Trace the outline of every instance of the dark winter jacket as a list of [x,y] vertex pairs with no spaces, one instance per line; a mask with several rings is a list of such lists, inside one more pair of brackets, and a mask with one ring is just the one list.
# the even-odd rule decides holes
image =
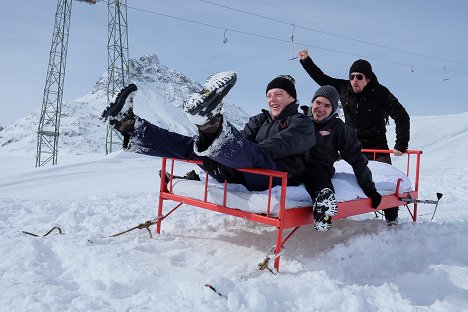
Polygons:
[[[318,164],[326,168],[332,177],[335,172],[334,163],[341,158],[351,165],[358,182],[365,194],[376,191],[371,172],[367,165],[368,161],[361,152],[362,145],[357,139],[355,131],[343,122],[340,118],[336,117],[322,123],[314,122],[316,143],[314,147],[310,150],[307,160],[315,165]],[[310,115],[309,106],[302,106],[304,113]]]
[[410,136],[410,119],[408,114],[404,108],[393,94],[385,87],[379,83],[375,74],[361,93],[356,94],[353,90],[349,80],[338,79],[325,75],[319,67],[309,58],[301,60],[301,64],[313,80],[321,86],[326,85],[331,85],[338,90],[343,108],[345,117],[345,122],[356,131],[357,137],[362,144],[364,148],[377,148],[386,149],[388,148],[386,136],[386,121],[388,115],[395,121],[396,129],[396,140],[394,148],[403,152],[407,150]]
[[304,173],[306,165],[306,153],[315,143],[314,127],[312,121],[307,117],[298,111],[299,104],[293,103],[285,108],[275,120],[268,111],[264,110],[258,115],[251,117],[243,130],[243,134],[252,141],[258,143],[258,146],[280,166],[286,171],[290,173],[291,178],[295,179]]

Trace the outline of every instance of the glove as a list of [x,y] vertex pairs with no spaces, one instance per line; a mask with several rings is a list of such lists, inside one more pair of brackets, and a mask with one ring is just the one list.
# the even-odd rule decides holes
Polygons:
[[370,198],[372,203],[371,205],[375,210],[378,207],[381,202],[382,196],[376,191],[371,191],[366,193],[366,195]]

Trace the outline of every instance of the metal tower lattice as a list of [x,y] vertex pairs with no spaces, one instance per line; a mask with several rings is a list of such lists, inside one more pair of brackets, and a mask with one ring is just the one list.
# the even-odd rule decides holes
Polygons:
[[[127,0],[108,0],[108,66],[107,89],[107,99],[109,103],[121,89],[130,82],[129,74],[128,39],[127,14]],[[121,145],[122,139],[121,135],[116,131],[107,122],[106,143],[106,154],[113,152],[111,147],[115,144]],[[114,143],[114,137],[118,139]]]
[[66,61],[70,21],[71,14],[72,0],[59,0],[57,6],[53,36],[49,57],[49,61],[46,82],[44,90],[42,109],[37,134],[36,168],[42,166],[52,160],[52,164],[57,164],[58,142],[62,99],[65,74]]
[[[72,0],[58,0],[52,41],[49,57],[49,61],[47,74],[43,97],[42,107],[37,134],[36,168],[42,166],[52,160],[53,165],[57,164],[58,144],[61,111],[67,54],[70,22],[71,16]],[[97,0],[78,0],[90,4],[95,4]]]

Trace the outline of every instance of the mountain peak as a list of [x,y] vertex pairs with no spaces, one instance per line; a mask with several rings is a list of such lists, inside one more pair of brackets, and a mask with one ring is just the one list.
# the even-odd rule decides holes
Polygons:
[[[191,94],[202,89],[199,84],[187,76],[160,63],[158,58],[154,53],[129,60],[130,80],[138,86],[134,110],[137,115],[170,131],[192,136],[196,133],[196,128],[187,118],[182,108],[184,100]],[[101,112],[107,104],[107,72],[99,78],[90,93],[80,98],[62,103],[59,145],[59,151],[74,154],[81,154],[104,151],[106,130],[105,125],[99,118]],[[0,149],[21,153],[35,153],[37,141],[37,128],[40,116],[40,108],[26,116],[15,121],[0,132]],[[225,102],[223,110],[226,117],[234,125],[239,128],[247,121],[248,115],[238,107]]]

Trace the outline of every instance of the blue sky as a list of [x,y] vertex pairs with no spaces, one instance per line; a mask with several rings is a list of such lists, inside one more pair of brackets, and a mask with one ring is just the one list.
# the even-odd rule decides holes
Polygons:
[[[462,0],[448,1],[437,0],[429,1],[382,1],[364,0],[356,2],[344,1],[254,1],[176,0],[168,1],[128,0],[129,45],[130,57],[138,57],[145,54],[157,54],[162,64],[179,71],[202,83],[211,72],[226,70],[238,71],[238,82],[226,99],[254,115],[265,106],[265,85],[278,74],[290,74],[296,77],[299,101],[307,105],[318,86],[305,73],[297,60],[290,60],[301,48],[307,48],[312,57],[325,73],[335,77],[346,78],[351,63],[360,57],[370,61],[381,83],[388,87],[413,116],[454,114],[468,111],[468,104],[463,92],[468,81],[468,2]],[[4,126],[36,109],[41,108],[57,0],[17,0],[4,2],[0,14],[0,38],[2,45],[0,52],[0,103],[1,107],[0,124]],[[71,100],[86,94],[107,68],[107,8],[105,3],[88,5],[74,0],[73,4],[64,92],[64,100]],[[289,38],[294,33],[294,46]]]

